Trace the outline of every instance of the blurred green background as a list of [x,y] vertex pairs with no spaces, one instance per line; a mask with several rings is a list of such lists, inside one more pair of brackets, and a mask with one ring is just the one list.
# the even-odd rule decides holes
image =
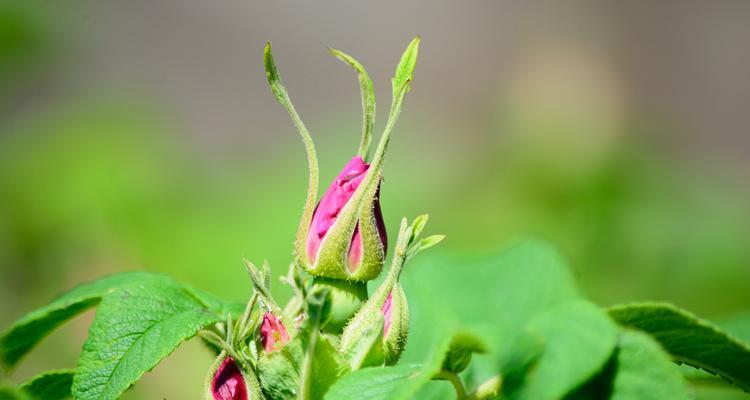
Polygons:
[[[556,243],[570,259],[584,291],[601,305],[648,299],[670,301],[712,319],[750,309],[750,136],[747,131],[750,100],[750,3],[741,1],[631,2],[384,1],[353,5],[349,2],[153,1],[4,1],[0,2],[0,327],[69,287],[111,272],[139,269],[163,272],[232,300],[244,300],[250,291],[241,262],[242,256],[259,263],[267,258],[278,274],[286,270],[306,187],[306,162],[295,129],[267,89],[261,61],[264,41],[273,41],[278,65],[295,103],[317,141],[324,187],[356,150],[360,128],[359,92],[353,71],[328,55],[325,46],[333,46],[356,56],[374,77],[379,103],[379,129],[387,115],[391,73],[403,48],[415,33],[424,37],[416,78],[391,146],[382,197],[383,210],[392,236],[401,216],[432,215],[430,231],[449,235],[442,247],[457,252],[478,253],[499,247],[518,235],[535,234]],[[197,343],[187,343],[125,396],[131,399],[197,399],[211,355]],[[73,366],[92,313],[51,335],[9,378],[19,383],[42,369]],[[698,398],[736,398],[722,388],[703,388]],[[288,296],[283,286],[275,285],[277,296]]]

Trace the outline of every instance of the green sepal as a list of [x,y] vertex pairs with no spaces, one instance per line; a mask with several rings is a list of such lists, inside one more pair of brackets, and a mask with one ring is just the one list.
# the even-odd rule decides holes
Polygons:
[[376,103],[373,83],[369,75],[363,66],[355,59],[351,56],[336,49],[330,48],[331,54],[354,68],[358,73],[361,92],[363,115],[363,124],[360,144],[358,153],[366,163],[368,157],[371,137],[375,119]]
[[392,297],[391,310],[391,323],[388,333],[384,335],[383,343],[384,347],[385,365],[394,365],[398,362],[407,342],[409,327],[409,309],[405,293],[401,285],[396,283],[391,292]]
[[[367,181],[372,171],[371,167],[362,183],[353,196],[345,206],[319,246],[317,258],[312,266],[305,260],[304,265],[307,272],[315,276],[352,281],[368,281],[377,278],[382,271],[386,252],[380,237],[375,216],[374,203],[378,190],[380,179]],[[360,265],[353,271],[349,270],[347,259],[354,231],[359,223],[362,240],[362,257]],[[369,181],[370,187],[362,188]]]
[[305,245],[308,232],[315,206],[318,193],[319,173],[318,162],[314,143],[309,132],[299,116],[289,97],[287,90],[282,83],[273,56],[270,42],[267,42],[264,51],[264,65],[268,82],[273,93],[281,105],[286,109],[299,133],[305,146],[307,157],[309,173],[308,180],[308,186],[304,210],[299,225],[296,237],[295,246],[296,259],[300,265],[305,265],[306,254],[305,249]]

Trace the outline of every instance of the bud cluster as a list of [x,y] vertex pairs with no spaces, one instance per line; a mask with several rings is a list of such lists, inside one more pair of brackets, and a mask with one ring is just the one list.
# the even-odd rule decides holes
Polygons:
[[[308,193],[295,244],[294,258],[287,275],[281,280],[292,287],[294,296],[283,308],[278,306],[270,292],[270,268],[266,262],[259,268],[247,261],[246,268],[255,291],[242,314],[228,314],[226,322],[200,334],[220,354],[209,375],[206,398],[210,400],[234,400],[280,398],[316,399],[327,389],[322,384],[348,371],[370,366],[396,364],[403,350],[408,336],[409,313],[406,295],[399,282],[401,271],[410,257],[442,240],[440,235],[419,239],[427,221],[426,215],[416,218],[412,223],[402,220],[387,276],[369,297],[367,283],[381,276],[388,252],[388,239],[380,204],[380,196],[384,162],[391,134],[410,84],[417,57],[419,42],[417,37],[408,46],[399,63],[393,81],[393,99],[387,123],[374,154],[370,157],[370,148],[375,112],[375,100],[372,82],[362,65],[349,55],[332,49],[331,53],[358,71],[364,115],[359,149],[318,200],[318,162],[313,141],[291,102],[276,68],[270,45],[266,45],[264,58],[267,77],[273,93],[292,118],[305,144],[309,169]],[[325,370],[314,366],[323,362],[333,364]]]

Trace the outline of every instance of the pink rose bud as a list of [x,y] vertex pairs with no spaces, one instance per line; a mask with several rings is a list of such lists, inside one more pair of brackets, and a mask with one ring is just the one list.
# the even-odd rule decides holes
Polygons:
[[245,381],[240,369],[235,361],[231,357],[227,356],[216,371],[211,383],[211,392],[213,400],[249,400],[248,393]]
[[261,342],[266,352],[270,352],[276,350],[281,349],[290,339],[288,332],[281,321],[275,315],[270,312],[266,312],[264,315],[260,330],[261,338]]
[[408,336],[409,312],[405,294],[401,285],[396,284],[388,295],[382,309],[384,319],[383,328],[383,340],[385,360],[386,365],[393,365],[397,363],[405,346]]
[[[322,243],[329,231],[336,221],[341,211],[347,204],[365,177],[370,165],[364,162],[360,156],[356,156],[350,160],[325,193],[314,211],[310,227],[308,231],[306,246],[307,260],[308,264],[315,264]],[[354,272],[362,263],[364,248],[363,239],[358,220],[346,253],[346,266],[350,272]],[[384,253],[387,246],[387,238],[379,202],[379,193],[377,193],[372,202],[373,212],[380,244]]]

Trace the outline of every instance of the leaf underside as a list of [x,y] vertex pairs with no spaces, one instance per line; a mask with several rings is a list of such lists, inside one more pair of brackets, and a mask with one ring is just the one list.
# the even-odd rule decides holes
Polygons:
[[646,332],[657,340],[676,362],[688,364],[720,376],[747,392],[750,391],[750,346],[727,334],[714,325],[672,305],[659,303],[638,303],[610,308],[609,313],[621,325]]
[[44,372],[36,376],[22,385],[20,390],[33,400],[62,400],[70,398],[71,394],[71,388],[75,371],[71,369],[64,369]]

